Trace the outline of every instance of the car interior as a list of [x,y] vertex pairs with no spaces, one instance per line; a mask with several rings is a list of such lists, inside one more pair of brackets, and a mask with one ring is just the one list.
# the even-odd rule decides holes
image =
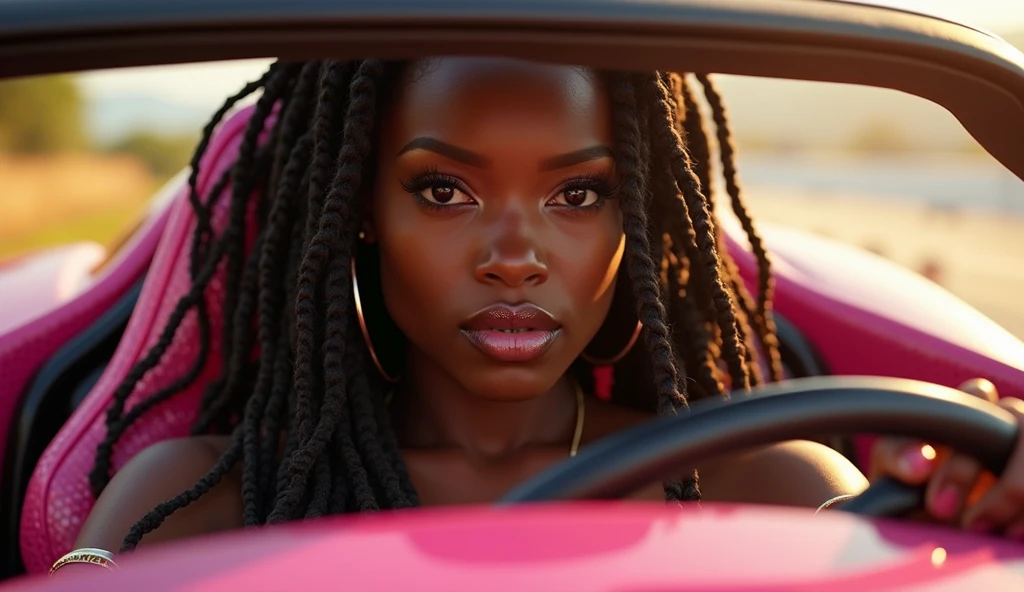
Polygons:
[[[54,16],[28,0],[0,5],[0,77],[92,68],[274,55],[298,58],[324,54],[392,57],[457,52],[472,46],[476,52],[613,67],[647,67],[846,82],[893,88],[927,97],[948,107],[995,157],[1018,175],[1024,175],[1024,156],[1017,146],[1024,133],[1024,62],[984,33],[949,23],[944,30],[934,21],[839,3],[784,2],[770,9],[756,2],[602,3],[598,11],[568,0],[546,3],[464,2],[469,16],[453,19],[436,2],[413,8],[397,0],[381,0],[361,13],[354,2],[326,10],[313,0],[290,2],[284,16],[259,3],[246,9],[223,0],[179,9],[173,2],[125,4],[105,1]],[[0,459],[0,548],[17,551],[0,555],[0,577],[43,572],[71,546],[93,503],[86,478],[104,431],[104,412],[119,384],[154,342],[190,285],[189,246],[195,222],[184,178],[178,178],[155,201],[160,204],[79,293],[0,335],[0,368],[20,368],[0,385],[0,440],[5,444]],[[1003,337],[999,330],[895,268],[866,288],[853,280],[868,263],[854,249],[830,251],[828,264],[807,258],[809,239],[766,228],[766,241],[778,261],[776,319],[788,378],[833,375],[885,375],[953,385],[966,376],[982,375],[1008,385],[1003,396],[1024,397],[1024,346]],[[189,433],[205,383],[218,374],[220,357],[212,352],[190,382],[142,416],[121,439],[114,456],[115,469],[150,444]],[[129,399],[128,406],[168,388],[195,365],[196,317],[188,315],[174,343]],[[249,111],[242,107],[225,119],[212,139],[198,182],[203,195],[234,159]],[[756,263],[736,227],[725,224],[726,244],[751,287],[756,281]],[[913,311],[931,299],[956,312],[937,327],[925,313],[892,314],[893,310]],[[829,442],[864,468],[868,438]],[[217,276],[206,292],[215,351],[219,342]],[[214,228],[221,228],[227,215],[222,202],[214,211]],[[104,10],[122,11],[114,26]],[[266,16],[281,17],[271,27]]]

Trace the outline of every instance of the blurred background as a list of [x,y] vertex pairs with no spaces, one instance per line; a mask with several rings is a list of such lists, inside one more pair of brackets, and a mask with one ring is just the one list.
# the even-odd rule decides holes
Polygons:
[[[802,82],[719,77],[739,146],[739,171],[754,215],[762,222],[788,225],[866,248],[935,281],[1024,338],[1024,276],[1012,259],[1024,253],[1024,184],[983,151],[947,111],[925,100],[888,90]],[[204,123],[225,98],[262,73],[268,61],[242,62],[120,70],[0,82],[0,262],[50,246],[79,241],[113,244],[139,218],[155,190],[186,166]],[[1019,48],[1024,48],[1024,3],[1013,0],[871,0],[876,3],[947,17],[994,31]]]

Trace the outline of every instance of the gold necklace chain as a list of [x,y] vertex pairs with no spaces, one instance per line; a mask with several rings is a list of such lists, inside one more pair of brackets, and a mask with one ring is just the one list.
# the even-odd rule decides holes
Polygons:
[[576,421],[573,439],[570,447],[569,454],[570,458],[575,457],[578,451],[583,432],[585,420],[585,399],[583,391],[579,384],[574,381],[577,407]]

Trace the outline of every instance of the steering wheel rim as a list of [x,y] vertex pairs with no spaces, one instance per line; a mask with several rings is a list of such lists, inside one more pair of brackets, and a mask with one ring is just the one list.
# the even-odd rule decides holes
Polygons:
[[[549,469],[508,493],[498,504],[506,504],[581,499],[616,499],[677,472],[679,468],[748,448],[794,439],[811,439],[827,435],[865,433],[911,437],[954,448],[977,459],[983,466],[998,476],[1006,466],[1019,435],[1016,420],[1007,410],[954,389],[917,380],[865,377],[816,377],[775,383],[742,397],[698,402],[680,416],[659,418],[589,445],[576,456]],[[922,490],[884,479],[844,505],[847,510],[870,515],[899,515],[921,505]]]

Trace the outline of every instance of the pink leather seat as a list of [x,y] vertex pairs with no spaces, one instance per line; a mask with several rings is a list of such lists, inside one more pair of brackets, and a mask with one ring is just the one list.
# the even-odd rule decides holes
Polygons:
[[[59,557],[70,549],[94,502],[86,477],[93,464],[96,447],[105,434],[104,416],[114,391],[131,368],[157,339],[172,309],[190,285],[189,256],[195,221],[187,195],[187,187],[183,185],[178,190],[139,299],[118,349],[100,380],[46,450],[36,467],[29,485],[21,519],[21,551],[28,573],[44,572]],[[212,352],[200,377],[189,389],[154,409],[124,434],[114,452],[113,465],[117,470],[140,451],[158,441],[187,435],[198,408],[198,400],[204,385],[214,378],[219,370],[219,323],[222,277],[215,277],[206,292],[212,324]],[[196,359],[197,325],[195,315],[189,314],[160,364],[144,377],[126,405],[127,410],[180,375]],[[236,113],[223,124],[211,142],[198,180],[200,193],[204,195],[234,160],[251,107]],[[220,228],[224,223],[226,200],[220,200],[213,222]]]
[[0,282],[0,310],[4,311],[0,324],[0,367],[3,379],[0,383],[0,442],[7,442],[15,412],[30,381],[45,361],[73,337],[81,332],[128,291],[142,276],[150,264],[167,219],[166,208],[152,213],[97,275],[91,272],[104,256],[103,249],[97,245],[88,244],[70,245],[5,264]]
[[[948,295],[916,283],[908,273],[892,270],[881,279],[875,266],[864,269],[864,255],[840,249],[822,255],[825,245],[771,230],[765,234],[777,260],[778,284],[777,309],[796,325],[820,350],[833,373],[886,375],[923,379],[950,385],[976,375],[991,377],[1008,396],[1024,396],[1024,345]],[[25,565],[32,574],[43,571],[70,548],[93,503],[87,480],[97,444],[104,435],[104,412],[125,374],[156,339],[174,305],[189,286],[189,250],[194,221],[184,190],[178,197],[134,313],[119,348],[103,377],[48,448],[32,476],[22,518],[21,545]],[[114,467],[122,467],[133,455],[157,441],[186,435],[196,413],[203,385],[218,373],[220,280],[213,281],[207,292],[214,347],[200,378],[188,390],[151,411],[126,433],[115,450]],[[159,366],[146,376],[128,402],[128,408],[178,376],[194,361],[195,317],[188,318]],[[198,182],[203,193],[233,161],[250,110],[242,110],[225,123],[213,139]],[[943,327],[930,327],[919,300],[907,303],[908,295],[926,294],[931,299]],[[732,248],[747,279],[753,280],[754,266],[751,255],[732,240]],[[224,199],[214,219],[223,222]],[[736,235],[734,225],[724,224],[728,232]]]

